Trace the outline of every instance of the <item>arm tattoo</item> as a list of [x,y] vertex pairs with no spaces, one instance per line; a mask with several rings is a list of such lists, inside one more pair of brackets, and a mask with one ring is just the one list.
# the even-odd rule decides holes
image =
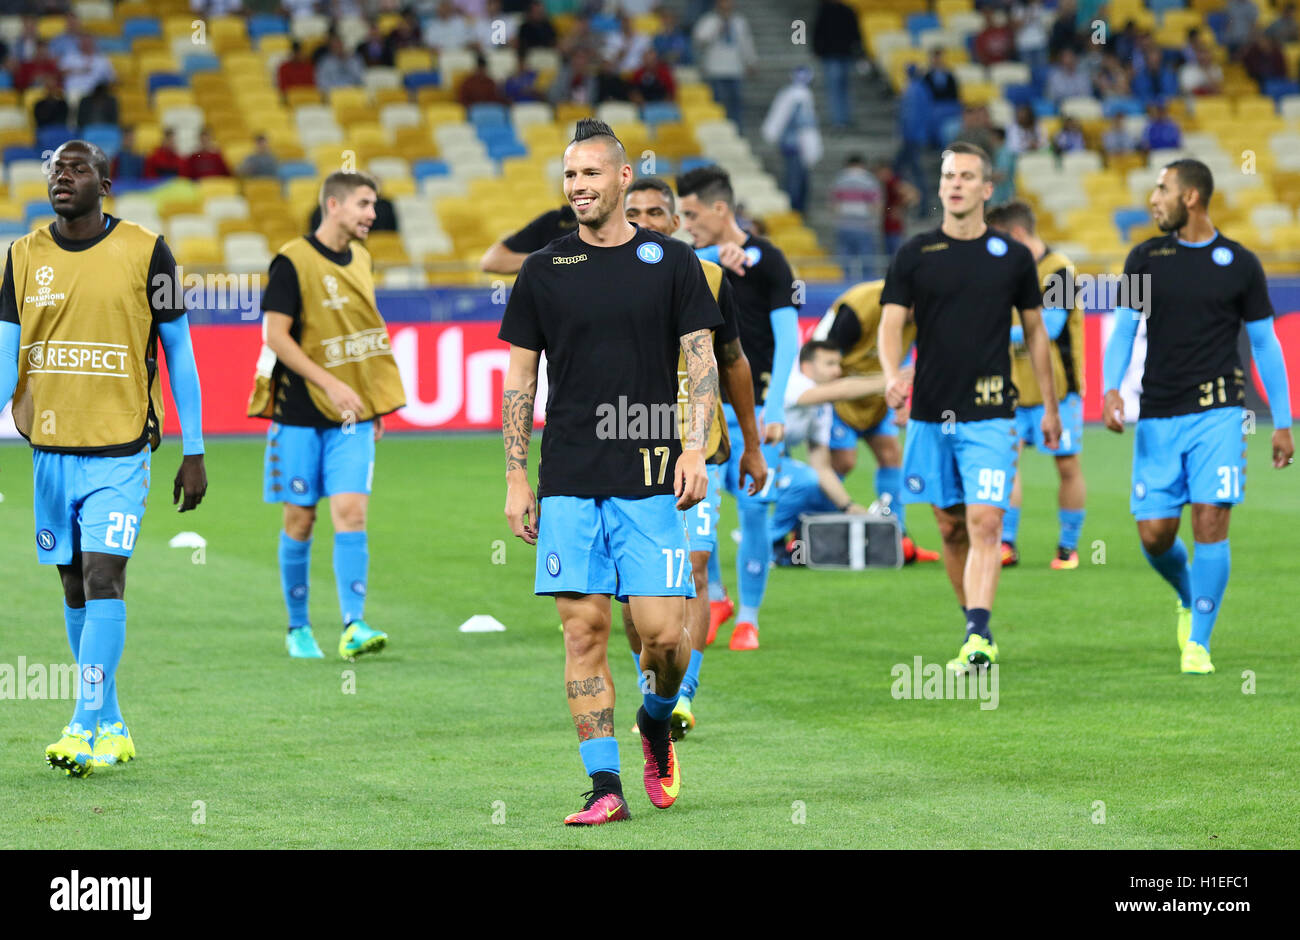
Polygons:
[[585,741],[597,737],[614,736],[613,717],[613,706],[601,710],[582,714],[574,716],[574,722],[580,741]]
[[508,472],[519,469],[526,469],[534,415],[534,392],[508,388],[504,391],[502,405],[502,425]]
[[566,682],[567,695],[571,699],[586,696],[596,696],[605,691],[606,687],[601,676],[595,676],[584,679]]
[[740,359],[743,353],[740,343],[737,338],[715,346],[715,355],[720,369],[724,371]]
[[717,363],[713,354],[711,330],[699,330],[681,337],[681,345],[686,362],[689,385],[688,415],[689,421],[686,439],[682,443],[683,449],[703,450],[706,442],[719,395],[719,380]]

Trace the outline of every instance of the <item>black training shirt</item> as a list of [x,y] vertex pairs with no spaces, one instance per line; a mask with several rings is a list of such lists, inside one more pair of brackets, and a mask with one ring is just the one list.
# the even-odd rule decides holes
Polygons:
[[504,241],[504,246],[512,252],[528,254],[541,249],[555,239],[574,232],[578,224],[575,212],[568,204],[561,208],[544,213],[533,220],[522,229],[508,237]]
[[769,240],[751,235],[742,246],[750,262],[743,277],[724,268],[725,275],[734,290],[738,313],[738,323],[741,345],[750,363],[753,378],[755,402],[759,407],[764,404],[773,366],[775,339],[771,322],[771,311],[790,305],[797,310],[801,304],[795,302],[794,276],[784,254]]

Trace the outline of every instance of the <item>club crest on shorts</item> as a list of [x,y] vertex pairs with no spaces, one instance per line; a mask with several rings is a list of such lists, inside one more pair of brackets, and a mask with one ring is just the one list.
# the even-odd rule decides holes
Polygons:
[[1234,256],[1232,250],[1224,246],[1221,246],[1214,249],[1211,256],[1214,263],[1221,266],[1228,266],[1232,261]]
[[1008,249],[1006,241],[999,237],[995,236],[989,238],[987,242],[987,248],[990,254],[996,257],[1000,257],[1006,254]]
[[650,264],[658,263],[663,257],[664,253],[662,247],[654,242],[643,242],[637,249],[637,256],[644,262]]
[[1145,497],[1146,493],[1146,487],[1144,482],[1140,481],[1136,481],[1134,485],[1134,494],[1137,499],[1141,499]]
[[924,480],[920,475],[914,473],[907,476],[905,481],[905,485],[910,492],[915,493],[919,493],[924,487]]
[[290,487],[292,492],[298,495],[304,495],[307,491],[307,483],[305,479],[301,477],[295,477],[291,480]]
[[50,529],[42,529],[37,533],[36,540],[39,547],[47,552],[55,548],[56,538]]
[[554,577],[559,575],[561,568],[560,560],[557,553],[552,552],[547,555],[545,563],[549,574]]

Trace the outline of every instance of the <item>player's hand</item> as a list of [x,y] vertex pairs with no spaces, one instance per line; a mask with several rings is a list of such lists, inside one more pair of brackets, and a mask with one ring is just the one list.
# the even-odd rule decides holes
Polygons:
[[1049,411],[1045,409],[1041,427],[1044,445],[1051,450],[1057,450],[1060,443],[1062,427],[1059,410],[1053,409]]
[[384,425],[382,416],[376,416],[373,421],[374,427],[374,439],[377,441],[381,439],[384,433]]
[[674,493],[678,498],[676,506],[679,510],[689,509],[700,502],[708,495],[708,478],[706,466],[702,451],[698,450],[683,450],[676,463],[674,470]]
[[726,269],[740,276],[744,276],[749,263],[748,258],[743,249],[737,244],[730,242],[718,244],[719,252],[719,264]]
[[197,508],[206,492],[207,480],[203,455],[188,455],[183,457],[182,462],[174,480],[173,497],[173,505],[178,504],[183,491],[185,499],[177,511],[184,512]]
[[335,380],[325,391],[338,413],[346,418],[349,414],[354,417],[363,412],[363,404],[357,393],[349,386],[341,380]]
[[1121,394],[1116,390],[1108,390],[1105,394],[1103,406],[1103,416],[1106,428],[1122,435],[1124,428],[1124,403]]
[[772,422],[766,424],[763,439],[765,444],[777,444],[782,442],[784,438],[784,427],[783,423]]
[[537,499],[526,476],[508,478],[507,498],[504,512],[514,535],[530,545],[536,545],[538,536],[539,522],[539,508]]
[[856,502],[852,502],[842,511],[846,514],[867,514],[868,510]]
[[893,422],[898,428],[905,428],[908,422],[910,415],[910,407],[906,404],[896,409]]
[[887,385],[885,395],[888,406],[897,410],[905,405],[912,388],[912,375],[905,375],[901,372]]
[[1295,450],[1291,428],[1279,428],[1274,431],[1272,436],[1273,458],[1273,466],[1280,469],[1292,464]]
[[746,491],[752,496],[757,494],[765,483],[768,470],[763,454],[758,447],[744,449],[739,462],[739,479],[742,487],[747,476],[752,479]]

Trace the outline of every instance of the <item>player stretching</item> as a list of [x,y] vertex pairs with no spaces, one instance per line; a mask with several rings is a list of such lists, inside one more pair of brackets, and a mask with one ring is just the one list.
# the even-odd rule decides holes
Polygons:
[[[1273,311],[1262,267],[1253,252],[1217,232],[1207,214],[1214,183],[1209,167],[1197,160],[1184,159],[1167,164],[1160,172],[1150,200],[1154,221],[1165,234],[1145,241],[1130,252],[1123,271],[1125,279],[1144,279],[1145,310],[1116,309],[1114,330],[1104,356],[1104,419],[1109,430],[1123,432],[1124,408],[1119,386],[1130,360],[1139,318],[1147,320],[1147,349],[1136,432],[1130,502],[1146,559],[1179,595],[1177,636],[1183,673],[1211,674],[1210,641],[1231,568],[1228,533],[1231,507],[1242,500],[1245,483],[1244,375],[1236,347],[1243,320],[1271,409],[1273,467],[1282,469],[1293,461],[1289,387],[1283,355],[1273,327]],[[1190,503],[1195,550],[1191,562],[1178,532],[1183,505]]]
[[[994,663],[999,651],[988,626],[1000,571],[1000,535],[1017,459],[1013,413],[1016,390],[1010,379],[1009,335],[1012,307],[1019,308],[1036,375],[1044,387],[1051,384],[1048,342],[1041,315],[1042,294],[1030,251],[988,229],[983,208],[992,191],[989,156],[977,146],[958,142],[943,154],[939,192],[945,216],[939,229],[916,236],[898,250],[883,288],[879,345],[890,407],[902,407],[912,384],[899,372],[905,323],[912,318],[916,325],[915,388],[903,458],[904,502],[931,502],[945,548],[944,563],[965,617],[966,639],[957,657],[947,664],[955,671]],[[1041,430],[1047,447],[1055,448],[1061,431],[1057,401],[1046,402]]]
[[128,762],[137,751],[119,706],[115,675],[126,642],[125,571],[145,513],[152,451],[160,445],[164,406],[157,367],[157,345],[161,339],[182,427],[182,462],[173,484],[173,504],[185,493],[180,512],[196,508],[206,491],[200,386],[173,258],[162,237],[139,226],[104,214],[101,201],[111,190],[108,159],[98,146],[74,139],[57,148],[48,165],[48,192],[57,220],[10,245],[0,297],[0,403],[13,398],[14,423],[33,448],[35,529],[39,563],[57,565],[63,586],[66,632],[80,675],[76,709],[60,740],[46,748],[46,762],[74,777],[86,777],[97,767]]
[[265,340],[249,405],[249,416],[270,418],[265,465],[264,500],[285,504],[278,559],[288,618],[287,649],[292,658],[324,658],[309,626],[308,603],[310,556],[317,501],[328,496],[334,530],[333,563],[343,626],[337,649],[344,660],[383,649],[389,638],[363,620],[369,557],[366,521],[374,468],[375,442],[383,433],[382,417],[404,405],[404,394],[385,325],[376,304],[370,255],[357,243],[365,239],[374,220],[378,189],[375,180],[362,173],[334,172],[325,179],[321,191],[322,222],[314,233],[286,242],[271,263],[263,300]]
[[[1059,479],[1058,504],[1059,535],[1057,553],[1050,563],[1051,569],[1074,569],[1078,567],[1077,547],[1084,519],[1086,489],[1079,458],[1083,440],[1084,343],[1082,307],[1074,302],[1074,265],[1060,251],[1052,250],[1037,236],[1033,211],[1025,202],[1013,201],[988,210],[986,221],[1029,249],[1036,262],[1041,285],[1047,300],[1062,298],[1070,307],[1045,307],[1041,316],[1051,342],[1050,351],[1054,383],[1062,425],[1059,447],[1053,452],[1045,446],[1040,429],[1043,413],[1043,398],[1028,355],[1018,314],[1013,314],[1012,339],[1012,378],[1020,396],[1015,411],[1019,449],[1028,444],[1054,456]],[[1002,530],[1002,566],[1016,565],[1020,559],[1016,545],[1022,497],[1021,478],[1017,472]]]
[[[733,452],[726,466],[723,485],[736,499],[741,530],[741,544],[737,555],[740,607],[729,647],[734,650],[758,649],[758,613],[766,588],[771,557],[769,509],[778,497],[772,486],[780,467],[780,443],[783,436],[785,391],[798,351],[797,306],[792,272],[782,252],[767,239],[749,235],[736,224],[734,195],[728,174],[716,165],[691,170],[676,179],[684,224],[703,256],[714,261],[719,250],[727,244],[742,248],[750,264],[743,275],[726,273],[736,296],[741,344],[751,364],[755,400],[763,420],[764,455],[769,477],[759,493],[750,495],[740,483],[739,453]],[[715,556],[710,568],[710,600],[721,606],[728,606]],[[724,405],[729,432],[733,438],[740,432],[733,402]],[[725,608],[711,616],[710,633],[731,614]]]
[[[888,497],[890,507],[904,527],[902,543],[905,564],[939,561],[939,553],[916,546],[905,530],[905,507],[901,499],[902,477],[902,455],[898,440],[899,426],[906,423],[905,408],[898,414],[887,405],[883,391],[851,400],[836,401],[833,409],[830,443],[831,466],[841,479],[856,467],[858,441],[865,441],[876,459],[875,489],[879,497]],[[854,285],[834,300],[813,334],[815,339],[828,341],[841,351],[844,376],[883,377],[877,347],[881,308],[880,296],[885,280],[879,279]],[[903,347],[910,350],[915,338],[915,325],[910,323],[904,327]]]
[[[699,687],[699,674],[710,625],[710,603],[707,589],[709,563],[717,548],[717,527],[720,515],[721,470],[728,459],[731,445],[722,408],[719,402],[705,450],[709,481],[708,497],[685,514],[690,541],[692,577],[697,595],[687,602],[688,622],[692,649],[691,658],[671,720],[672,739],[681,740],[696,724],[692,705]],[[737,415],[744,438],[744,450],[740,458],[740,480],[750,477],[749,494],[757,493],[767,474],[759,446],[751,370],[740,344],[733,291],[718,265],[701,259],[708,285],[720,308],[724,325],[714,334],[713,342],[721,380],[731,401],[739,404]],[[624,202],[627,220],[670,238],[679,226],[673,191],[667,183],[657,178],[641,178],[630,185]],[[623,604],[623,623],[640,677],[640,643],[629,604]],[[678,402],[685,422],[688,397],[686,364],[683,356],[678,362]]]
[[[637,717],[645,761],[644,786],[654,806],[665,809],[677,799],[681,780],[668,725],[691,652],[685,599],[694,595],[688,568],[689,545],[682,513],[703,500],[709,487],[704,454],[719,387],[710,331],[723,324],[701,267],[686,244],[630,224],[623,215],[624,195],[633,177],[622,145],[605,123],[584,118],[563,157],[565,195],[577,214],[579,229],[527,257],[512,290],[499,334],[511,346],[502,409],[508,487],[505,512],[513,533],[538,548],[534,592],[554,597],[565,630],[567,698],[580,741],[579,752],[593,784],[584,809],[565,818],[568,825],[593,825],[630,818],[622,792],[613,719],[615,695],[607,657],[612,595],[629,599],[642,648],[640,665],[650,676]],[[527,469],[540,352],[547,353],[549,389],[537,497],[529,484]],[[677,432],[678,349],[685,355],[689,392],[689,428],[683,440]]]

